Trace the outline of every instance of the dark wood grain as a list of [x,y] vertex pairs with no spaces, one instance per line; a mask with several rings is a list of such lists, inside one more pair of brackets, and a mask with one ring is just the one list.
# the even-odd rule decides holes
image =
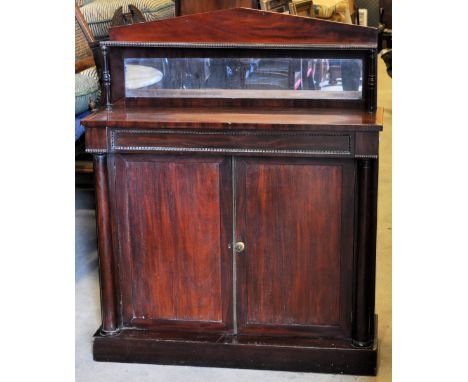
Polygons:
[[285,15],[277,13],[244,8],[227,9],[206,13],[202,13],[146,23],[112,28],[110,30],[110,40],[129,41],[210,43],[253,43],[276,44],[330,44],[357,45],[372,48],[377,48],[377,29],[297,16]]
[[[291,110],[298,109],[305,109],[312,110],[316,109],[353,110],[364,110],[365,106],[366,98],[360,99],[348,99],[344,100],[334,99],[291,99],[285,98],[281,99],[263,98],[265,99],[237,98],[187,98],[124,98],[126,107],[144,107],[159,108],[163,107],[172,108],[210,108],[215,109],[228,107],[229,108],[243,110],[264,111],[288,108]],[[114,93],[114,100],[122,100],[124,93]]]
[[160,130],[138,130],[132,129],[126,130],[112,129],[110,133],[111,146],[109,149],[113,152],[132,152],[136,151],[145,152],[157,151],[192,152],[201,152],[210,151],[229,154],[236,153],[249,153],[266,154],[271,153],[289,155],[308,155],[339,156],[352,155],[353,139],[351,134],[304,133],[306,132],[277,133],[273,132],[257,134],[251,131],[240,131],[236,133],[230,133],[211,131],[204,131],[180,130],[176,131]]
[[355,137],[355,155],[363,157],[375,157],[378,155],[379,147],[379,139],[378,132],[366,133],[356,132]]
[[343,225],[352,225],[353,196],[341,194],[353,185],[353,167],[341,162],[332,162],[297,160],[269,160],[251,159],[238,161],[237,188],[238,207],[237,218],[237,240],[244,241],[247,249],[238,256],[239,272],[239,320],[241,332],[299,333],[306,335],[329,334],[350,336],[350,305],[345,302],[350,298],[348,292],[351,288],[351,278],[347,277],[352,261],[352,232],[345,230]]
[[[86,150],[91,151],[101,151],[105,152],[107,149],[107,138],[106,129],[101,127],[89,127],[85,129],[85,134]],[[90,114],[89,116],[94,116],[94,114]]]
[[[363,60],[363,97],[359,99],[293,99],[289,98],[273,99],[266,97],[262,99],[224,98],[207,97],[202,98],[137,98],[137,104],[144,102],[152,106],[161,105],[186,107],[191,106],[204,106],[268,107],[288,106],[295,107],[328,107],[366,110],[373,112],[376,107],[376,67],[377,29],[315,19],[244,8],[236,8],[203,13],[199,13],[171,19],[114,28],[110,30],[110,44],[116,40],[120,46],[110,46],[110,72],[112,76],[112,104],[125,97],[123,86],[124,71],[122,66],[124,58],[149,57],[196,57],[217,58],[238,57],[272,58],[276,57],[341,59],[346,58]],[[179,45],[151,47],[140,43],[154,43],[160,45],[167,43]]]
[[[247,163],[245,171],[246,210],[238,212],[250,227],[246,230],[246,242],[249,249],[241,255],[246,263],[247,323],[256,323],[288,325],[310,325],[337,324],[339,311],[339,295],[333,287],[339,285],[340,261],[341,190],[342,186],[341,167],[331,166],[264,163]],[[291,203],[291,195],[294,195],[294,203]],[[328,240],[318,240],[326,236]],[[271,232],[277,232],[272,238]]]
[[370,348],[354,348],[348,341],[336,339],[313,339],[246,336],[224,336],[204,334],[194,334],[177,332],[165,333],[146,332],[126,330],[117,337],[109,337],[95,336],[93,348],[94,359],[98,361],[152,363],[175,365],[212,366],[220,367],[277,370],[359,375],[376,375],[377,367],[377,342]]
[[241,129],[251,130],[262,129],[282,130],[286,131],[295,130],[321,130],[332,127],[333,131],[381,131],[383,124],[383,109],[379,108],[376,113],[369,113],[357,110],[341,110],[339,113],[332,109],[295,109],[285,108],[263,109],[211,108],[137,108],[114,105],[112,112],[101,110],[84,118],[82,124],[88,127],[99,127],[162,128],[193,128],[234,130]]
[[230,223],[223,220],[222,210],[226,208],[229,214],[229,196],[223,193],[224,189],[229,190],[229,178],[225,175],[230,163],[222,158],[191,158],[124,156],[117,156],[115,164],[116,168],[115,179],[118,192],[117,199],[119,214],[119,237],[125,239],[120,243],[121,261],[125,265],[120,272],[125,323],[133,326],[141,324],[145,326],[164,327],[175,325],[185,325],[197,328],[211,326],[224,329],[230,320],[229,314],[231,289],[229,263],[230,256],[227,248]]
[[[383,111],[376,108],[376,63],[377,29],[245,9],[234,9],[179,17],[174,19],[111,29],[111,42],[102,49],[105,54],[104,97],[108,110],[99,110],[84,119],[87,150],[97,155],[95,160],[99,185],[97,197],[103,317],[102,332],[95,337],[93,353],[95,360],[325,372],[375,375],[377,364],[377,327],[374,321],[378,137],[383,125]],[[362,60],[362,99],[352,100],[181,98],[131,98],[124,90],[124,59],[150,57],[262,58],[351,59]]]
[[93,159],[95,179],[95,189],[97,210],[96,215],[98,242],[99,268],[101,299],[102,332],[107,335],[115,334],[118,330],[117,310],[116,301],[114,262],[111,228],[111,218],[109,200],[107,161],[105,155],[95,155]]
[[374,340],[374,330],[375,288],[376,235],[377,205],[378,165],[377,160],[366,159],[358,162],[358,215],[356,249],[355,310],[354,316],[353,339],[354,343],[358,346],[370,346]]

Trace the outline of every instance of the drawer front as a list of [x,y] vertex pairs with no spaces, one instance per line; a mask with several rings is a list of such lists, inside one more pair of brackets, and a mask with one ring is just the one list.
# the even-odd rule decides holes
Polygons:
[[348,157],[353,155],[353,135],[349,133],[336,134],[315,132],[290,132],[226,131],[178,130],[109,129],[108,134],[110,152],[190,152],[217,153],[247,155],[251,154],[266,155],[313,156]]

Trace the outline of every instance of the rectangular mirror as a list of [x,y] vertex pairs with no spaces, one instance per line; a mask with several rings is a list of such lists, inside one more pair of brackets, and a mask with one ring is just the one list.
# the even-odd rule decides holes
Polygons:
[[363,66],[361,59],[288,58],[125,58],[124,62],[125,76],[125,95],[129,98],[139,97],[162,98],[216,98],[325,99],[362,99],[362,88]]

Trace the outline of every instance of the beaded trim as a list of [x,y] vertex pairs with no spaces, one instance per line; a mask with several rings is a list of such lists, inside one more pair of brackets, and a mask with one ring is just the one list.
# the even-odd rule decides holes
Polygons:
[[208,148],[204,147],[198,148],[179,147],[169,146],[165,147],[155,146],[124,146],[126,147],[116,146],[112,148],[115,150],[140,151],[164,151],[187,152],[212,152],[221,153],[225,152],[230,153],[253,153],[276,154],[297,154],[320,155],[326,154],[327,155],[349,155],[352,154],[348,151],[307,150],[284,150],[262,149],[253,149],[231,148]]
[[86,147],[85,152],[90,153],[96,154],[105,153],[107,152],[107,149],[99,149],[87,148]]
[[360,159],[377,159],[378,157],[378,155],[365,155],[357,154],[356,153],[355,158]]
[[142,47],[173,48],[226,48],[259,49],[300,49],[323,50],[365,50],[374,49],[375,47],[367,45],[341,45],[319,44],[266,44],[244,43],[195,43],[173,42],[149,42],[127,41],[101,41],[99,45],[110,47]]
[[[178,131],[170,130],[138,130],[121,129],[117,130],[112,130],[110,142],[112,150],[145,151],[165,151],[188,152],[205,152],[250,153],[283,154],[300,154],[317,155],[321,154],[332,155],[351,155],[351,136],[347,134],[325,134],[305,132],[281,132],[235,131],[229,132],[223,131],[219,132],[211,131],[182,130]],[[299,149],[295,150],[279,149],[254,149],[230,148],[220,147],[216,148],[200,147],[183,147],[169,146],[165,147],[159,146],[120,146],[116,145],[116,137],[119,133],[140,134],[165,134],[198,135],[212,135],[243,136],[335,136],[339,136],[348,138],[348,150],[315,150]]]

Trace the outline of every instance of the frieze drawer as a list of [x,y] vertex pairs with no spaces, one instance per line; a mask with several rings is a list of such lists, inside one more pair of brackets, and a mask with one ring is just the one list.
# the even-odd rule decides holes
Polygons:
[[273,132],[257,131],[214,131],[192,130],[164,130],[120,129],[109,129],[109,141],[110,152],[192,152],[238,154],[264,154],[310,156],[352,156],[353,136],[349,134],[340,134],[300,132],[299,131],[291,132],[277,131]]

